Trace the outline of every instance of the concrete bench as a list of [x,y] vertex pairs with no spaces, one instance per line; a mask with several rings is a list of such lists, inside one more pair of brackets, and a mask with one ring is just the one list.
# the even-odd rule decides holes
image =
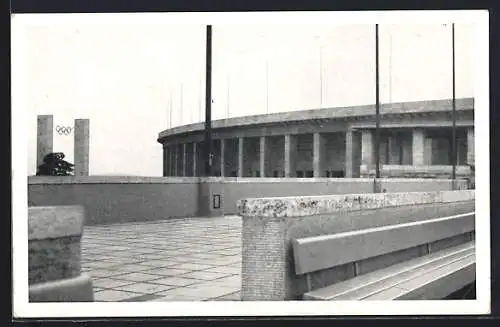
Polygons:
[[[432,252],[431,243],[464,234],[474,232],[475,220],[474,212],[422,221],[320,236],[294,239],[293,246],[295,273],[299,275],[306,274],[308,290],[303,296],[303,300],[389,300],[442,299],[475,281],[475,246],[473,240],[438,251]],[[425,245],[425,253],[421,256],[364,274],[359,275],[356,268],[359,261],[377,257],[390,256],[395,252],[415,247]],[[311,290],[310,273],[342,265],[354,262],[354,277],[329,286]]]
[[[461,246],[473,240],[474,235],[473,214],[464,218],[460,215],[473,213],[475,209],[475,192],[471,190],[456,191],[347,194],[340,195],[243,199],[239,202],[240,214],[242,218],[242,301],[268,301],[303,300],[304,294],[334,285],[339,288],[343,283],[376,272],[383,273],[384,269],[396,268],[398,264],[406,265],[412,260],[457,246]],[[311,253],[302,255],[299,248],[294,249],[294,245],[315,246],[318,240],[332,242],[336,245],[320,246],[330,258],[329,262],[322,259],[312,265],[306,260],[315,260]],[[455,229],[457,221],[468,224],[466,230]],[[463,218],[446,219],[434,221],[434,217],[458,216]],[[434,226],[446,226],[452,224],[450,229],[443,227],[438,235]],[[322,264],[328,264],[328,268],[322,269]],[[419,227],[422,233],[415,232]],[[405,234],[409,236],[391,236]]]
[[28,207],[28,238],[29,258],[28,262],[29,292],[29,302],[86,302],[93,301],[93,292],[92,281],[90,277],[81,273],[81,247],[80,243],[83,231],[84,221],[84,211],[82,206],[57,206],[53,207]]

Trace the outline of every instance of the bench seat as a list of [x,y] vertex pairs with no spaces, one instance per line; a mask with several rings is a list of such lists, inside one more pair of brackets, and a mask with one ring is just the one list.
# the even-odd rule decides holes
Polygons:
[[474,282],[475,278],[475,243],[472,241],[407,261],[365,274],[359,275],[357,277],[322,288],[307,292],[303,296],[303,300],[384,300],[441,299],[453,292]]

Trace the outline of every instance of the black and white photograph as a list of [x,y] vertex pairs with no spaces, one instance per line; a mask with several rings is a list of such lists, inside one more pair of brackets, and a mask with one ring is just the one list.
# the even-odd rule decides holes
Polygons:
[[202,316],[485,314],[490,312],[489,78],[488,11],[461,11],[166,13],[66,14],[16,14],[12,16],[13,314],[19,317]]

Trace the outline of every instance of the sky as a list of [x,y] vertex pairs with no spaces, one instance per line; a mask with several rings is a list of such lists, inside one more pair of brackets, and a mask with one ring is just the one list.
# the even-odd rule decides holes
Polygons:
[[[36,173],[36,115],[54,114],[54,126],[72,126],[74,118],[90,118],[90,175],[121,175],[162,176],[162,147],[156,140],[160,132],[168,128],[202,121],[204,117],[205,79],[205,25],[198,23],[173,23],[166,18],[136,21],[80,18],[65,17],[64,22],[25,20],[15,37],[22,46],[18,51],[23,67],[16,77],[22,82],[23,106],[27,126],[28,176]],[[369,104],[375,103],[375,28],[373,24],[353,23],[336,24],[322,23],[301,24],[288,22],[280,24],[260,23],[257,19],[246,23],[213,23],[213,114],[213,119],[328,107]],[[452,98],[452,66],[451,25],[434,21],[430,23],[381,24],[379,30],[380,82],[380,102],[395,102]],[[474,97],[475,31],[474,23],[455,23],[456,97]],[[54,150],[64,152],[68,161],[73,162],[73,135],[63,137],[54,132]]]

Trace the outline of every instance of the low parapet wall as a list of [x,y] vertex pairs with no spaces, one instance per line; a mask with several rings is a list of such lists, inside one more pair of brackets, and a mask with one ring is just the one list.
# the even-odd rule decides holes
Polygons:
[[[419,166],[409,165],[381,165],[380,175],[384,178],[424,178],[428,179],[443,178],[448,178],[452,175],[452,165],[423,165]],[[456,176],[459,178],[471,178],[471,170],[469,166],[461,165],[456,165]],[[376,176],[375,167],[368,169],[367,165],[360,165],[360,175],[367,178]]]
[[[239,213],[242,218],[242,300],[297,300],[307,289],[307,282],[304,276],[294,275],[292,248],[292,240],[296,238],[322,235],[390,225],[400,223],[423,220],[474,211],[475,194],[473,190],[456,191],[360,194],[351,194],[324,196],[266,198],[242,199],[239,203]],[[309,282],[317,285],[326,285],[353,277],[355,273],[352,265],[344,265],[328,271],[322,271],[314,274]],[[369,271],[382,266],[419,255],[424,250],[417,247],[382,260],[368,260],[360,265],[362,271]],[[436,249],[463,242],[463,238],[470,238],[470,235],[461,236],[448,240],[439,240],[435,245]],[[332,249],[332,251],[349,251],[346,249]]]
[[81,273],[81,239],[83,231],[84,217],[84,209],[80,206],[63,206],[59,207],[29,207],[28,212],[29,268],[28,272],[29,290],[29,302],[84,302],[93,301],[92,281],[89,276]]
[[[147,221],[183,217],[238,214],[237,201],[244,198],[261,197],[320,195],[381,192],[431,191],[452,190],[452,180],[406,179],[381,179],[376,182],[372,179],[354,178],[228,178],[212,177],[207,178],[185,177],[123,177],[119,176],[45,177],[35,176],[28,179],[28,195],[29,205],[45,206],[60,205],[82,205],[86,211],[86,225],[109,224],[115,223]],[[456,181],[460,188],[466,188],[466,181]]]

